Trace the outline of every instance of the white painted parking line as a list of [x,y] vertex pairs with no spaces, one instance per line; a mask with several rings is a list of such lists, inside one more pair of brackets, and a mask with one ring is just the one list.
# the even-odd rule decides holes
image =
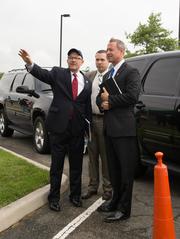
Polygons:
[[103,198],[100,198],[85,211],[77,217],[65,227],[57,234],[51,239],[63,239],[65,238],[72,232],[84,221],[101,205],[101,204],[105,201],[101,199]]

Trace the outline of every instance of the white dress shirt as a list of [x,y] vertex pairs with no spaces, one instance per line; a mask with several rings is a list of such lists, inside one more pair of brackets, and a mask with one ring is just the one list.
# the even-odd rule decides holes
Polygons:
[[113,65],[114,71],[114,72],[112,76],[113,78],[115,76],[118,70],[125,61],[123,58],[119,63],[114,66]]
[[[78,96],[80,94],[84,87],[84,77],[80,72],[79,70],[76,74],[77,75],[78,85]],[[71,72],[71,83],[73,81],[74,77],[73,73],[74,74],[75,73]]]

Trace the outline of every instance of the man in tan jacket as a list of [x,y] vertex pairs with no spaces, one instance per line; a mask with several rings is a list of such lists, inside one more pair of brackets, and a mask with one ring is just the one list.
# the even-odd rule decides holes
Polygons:
[[86,75],[92,83],[92,93],[91,97],[92,111],[93,114],[92,119],[92,140],[88,143],[89,165],[89,182],[88,189],[87,193],[82,196],[82,199],[87,199],[96,194],[97,194],[98,189],[100,182],[99,163],[101,157],[102,175],[102,181],[103,193],[102,197],[104,200],[108,200],[112,197],[112,192],[111,185],[109,181],[109,175],[108,171],[106,155],[104,138],[103,133],[103,114],[99,110],[96,104],[96,97],[99,92],[99,84],[101,84],[103,76],[108,70],[109,63],[107,59],[106,50],[99,50],[95,55],[95,61],[97,69],[96,71],[92,71],[87,73]]

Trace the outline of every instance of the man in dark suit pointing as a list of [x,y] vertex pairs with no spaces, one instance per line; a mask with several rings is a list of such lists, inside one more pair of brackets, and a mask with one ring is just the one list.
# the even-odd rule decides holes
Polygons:
[[113,196],[110,202],[102,204],[97,210],[101,212],[112,212],[112,214],[105,218],[105,222],[112,222],[120,220],[124,220],[130,217],[134,174],[136,164],[138,157],[138,152],[136,134],[136,127],[134,113],[134,106],[137,102],[140,91],[140,79],[139,72],[127,64],[124,59],[125,50],[125,46],[123,42],[117,39],[112,38],[107,45],[107,58],[112,64],[112,70],[107,73],[103,78],[102,86],[104,86],[97,97],[97,103],[99,108],[104,114],[104,130],[108,163],[111,183],[113,188]]
[[84,143],[84,137],[87,121],[91,122],[91,83],[83,74],[80,70],[80,68],[83,63],[83,56],[80,50],[73,48],[68,51],[68,60],[67,58],[68,68],[53,67],[51,71],[43,69],[32,61],[29,54],[25,50],[21,49],[18,53],[24,61],[29,72],[38,79],[50,85],[54,95],[47,118],[46,123],[50,138],[52,158],[50,172],[50,192],[48,198],[50,210],[60,211],[60,189],[65,157],[67,152],[69,157],[70,177],[70,193],[69,197],[70,201],[74,206],[78,207],[82,206],[81,195],[81,183],[82,167]]

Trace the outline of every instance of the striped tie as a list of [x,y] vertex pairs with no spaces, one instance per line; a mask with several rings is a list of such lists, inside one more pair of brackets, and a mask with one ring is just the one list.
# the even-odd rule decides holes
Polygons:
[[109,77],[107,78],[111,78],[113,76],[115,69],[113,68],[112,67],[109,73]]
[[103,75],[102,74],[98,74],[98,84],[99,86],[102,82]]

